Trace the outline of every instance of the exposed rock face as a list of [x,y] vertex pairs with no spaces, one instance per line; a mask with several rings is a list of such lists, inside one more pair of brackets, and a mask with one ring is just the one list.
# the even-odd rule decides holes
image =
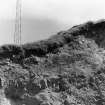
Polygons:
[[[87,22],[87,23],[75,26],[70,29],[66,31],[62,31],[58,33],[50,38],[46,40],[33,43],[27,44],[21,46],[9,45],[2,46],[0,49],[0,77],[3,81],[2,87],[0,90],[4,90],[5,97],[4,101],[6,98],[10,100],[8,105],[21,105],[25,104],[26,105],[73,105],[71,104],[80,105],[104,105],[105,99],[105,93],[104,95],[105,89],[105,49],[104,51],[105,43],[105,21],[103,20],[98,22]],[[6,105],[3,102],[2,105]]]

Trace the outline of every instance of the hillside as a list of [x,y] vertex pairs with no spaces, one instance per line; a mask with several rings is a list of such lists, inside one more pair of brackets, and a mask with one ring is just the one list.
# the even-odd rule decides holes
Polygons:
[[70,43],[70,42],[72,38],[72,37],[82,35],[86,38],[89,38],[95,40],[96,44],[97,44],[101,47],[104,47],[104,42],[105,38],[104,37],[105,31],[104,27],[105,25],[105,21],[103,20],[101,20],[96,22],[90,22],[92,21],[79,25],[75,26],[66,31],[62,31],[58,33],[55,35],[54,35],[48,39],[36,42],[25,44],[21,46],[9,45],[7,45],[1,46],[0,53],[1,57],[2,55],[5,56],[10,56],[11,54],[18,55],[22,52],[22,54],[23,52],[25,57],[29,57],[31,55],[40,56],[38,57],[43,56],[44,56],[48,53],[53,53],[57,51],[55,50],[65,45],[66,44]]
[[94,22],[89,22],[75,26],[65,31],[62,31],[53,36],[48,39],[36,42],[25,44],[20,46],[14,45],[5,45],[0,47],[0,69],[1,87],[0,91],[3,95],[0,94],[1,97],[9,100],[9,105],[24,105],[22,104],[29,105],[105,105],[105,49],[105,20]]

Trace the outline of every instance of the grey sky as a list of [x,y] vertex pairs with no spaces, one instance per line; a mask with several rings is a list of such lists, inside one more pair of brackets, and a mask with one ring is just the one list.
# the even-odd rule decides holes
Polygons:
[[[104,19],[105,17],[105,0],[22,0],[22,42],[24,43],[38,40],[47,38],[51,35],[52,35],[61,30],[65,30],[76,24],[79,24],[85,22],[89,20],[93,20],[94,21],[100,19]],[[2,44],[9,43],[13,43],[14,24],[15,12],[16,0],[0,0],[0,45]]]

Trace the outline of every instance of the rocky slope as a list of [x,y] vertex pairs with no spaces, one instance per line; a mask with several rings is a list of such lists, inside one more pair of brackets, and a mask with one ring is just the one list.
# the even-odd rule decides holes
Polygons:
[[70,29],[66,31],[62,31],[54,35],[50,38],[43,41],[21,45],[22,46],[10,45],[5,45],[0,47],[0,69],[1,87],[0,91],[4,91],[3,95],[5,96],[0,99],[5,99],[9,100],[9,105],[24,105],[22,104],[29,105],[104,105],[105,103],[105,49],[104,51],[105,43],[105,36],[104,38],[105,30],[105,21],[102,20],[97,22],[89,22],[79,25],[75,26]]

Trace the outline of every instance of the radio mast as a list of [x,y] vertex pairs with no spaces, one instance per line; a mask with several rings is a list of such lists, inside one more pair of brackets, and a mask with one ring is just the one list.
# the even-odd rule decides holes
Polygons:
[[16,3],[16,14],[15,21],[15,25],[14,38],[14,44],[21,45],[21,3],[22,1],[21,0],[17,0]]

